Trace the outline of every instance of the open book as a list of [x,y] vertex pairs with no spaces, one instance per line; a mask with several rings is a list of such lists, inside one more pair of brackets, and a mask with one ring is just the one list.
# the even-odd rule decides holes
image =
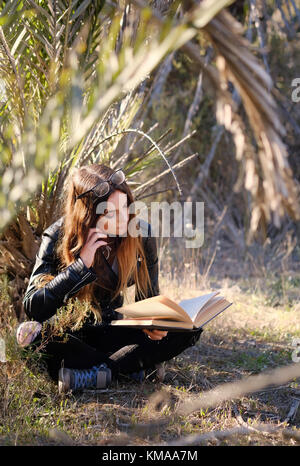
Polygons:
[[223,297],[218,295],[219,291],[214,292],[201,296],[189,299],[182,300],[177,304],[176,302],[164,295],[160,295],[149,298],[115,309],[119,313],[123,314],[123,319],[111,321],[111,325],[142,328],[172,330],[196,329],[202,327],[232,304]]

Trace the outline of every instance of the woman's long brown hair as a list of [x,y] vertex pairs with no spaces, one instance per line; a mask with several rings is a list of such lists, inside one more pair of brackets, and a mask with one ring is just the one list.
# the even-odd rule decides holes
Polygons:
[[[80,199],[75,200],[76,196],[89,190],[101,181],[107,180],[114,170],[107,166],[99,164],[92,164],[73,169],[67,180],[64,197],[65,201],[61,208],[64,219],[62,229],[56,247],[56,253],[60,263],[59,269],[63,269],[75,261],[86,241],[89,229],[95,226],[99,216],[96,212],[97,199],[92,192]],[[127,233],[127,236],[122,236],[117,250],[118,272],[118,285],[113,295],[112,300],[121,293],[126,296],[127,285],[132,277],[136,285],[136,293],[143,298],[147,297],[148,290],[152,288],[145,257],[141,236],[134,237]],[[101,306],[94,293],[96,283],[92,282],[79,290],[74,296],[81,301],[88,301],[97,321],[101,320]],[[116,186],[112,185],[108,194],[98,201],[104,202],[117,189],[127,194],[127,206],[134,202],[132,193],[125,180],[121,185]],[[46,274],[38,284],[39,288],[43,286],[54,276]],[[95,270],[101,252],[99,247],[95,252],[94,263]],[[136,213],[129,213],[129,222],[135,217]],[[140,266],[138,271],[137,264],[138,257],[140,260]],[[97,302],[96,307],[92,304]]]

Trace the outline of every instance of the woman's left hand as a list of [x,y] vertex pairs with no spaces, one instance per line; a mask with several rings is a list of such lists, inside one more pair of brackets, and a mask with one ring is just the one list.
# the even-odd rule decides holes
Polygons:
[[165,337],[168,333],[167,331],[163,331],[154,329],[154,330],[143,329],[143,332],[147,334],[149,338],[149,339],[156,340],[160,340]]

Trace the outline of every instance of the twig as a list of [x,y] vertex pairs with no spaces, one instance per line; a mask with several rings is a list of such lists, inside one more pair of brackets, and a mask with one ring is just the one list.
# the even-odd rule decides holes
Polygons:
[[276,5],[280,12],[287,32],[288,37],[290,40],[294,38],[295,36],[295,31],[292,25],[290,25],[283,10],[281,3],[279,0],[275,0]]
[[269,392],[274,390],[285,389],[289,388],[289,384],[287,384],[280,386],[276,386],[268,388],[261,390],[259,390],[251,393],[255,394],[260,394]]
[[[141,190],[142,190],[143,193],[146,188],[148,189],[158,182],[164,176],[170,172],[170,169],[167,169],[147,182],[140,186],[134,190],[134,194],[135,194]],[[172,170],[178,169],[185,165],[185,164],[189,162],[195,157],[199,155],[198,153],[195,153],[183,160],[178,163],[172,167]]]
[[172,146],[167,149],[165,149],[165,153],[166,155],[171,152],[188,139],[192,137],[197,131],[198,130],[193,130],[193,131],[177,142]]
[[300,24],[300,11],[297,7],[294,1],[295,0],[290,0],[292,5],[293,5],[294,10],[296,14],[299,24]]
[[[169,191],[176,191],[176,188],[174,187],[172,188],[166,188],[166,189],[153,192],[150,193],[140,197],[138,197],[138,201],[139,200],[152,196]],[[183,186],[182,184],[181,186]]]
[[[159,444],[162,445],[172,446],[187,445],[192,445],[201,443],[205,444],[211,441],[218,440],[223,440],[233,436],[249,435],[254,432],[247,427],[242,427],[237,427],[223,431],[213,431],[203,434],[190,435],[185,437],[182,437],[174,441],[167,444]],[[277,429],[273,427],[269,431]]]
[[[183,132],[183,138],[186,136],[190,128],[192,121],[193,118],[199,106],[203,96],[202,84],[203,78],[203,71],[201,68],[199,75],[196,87],[196,89],[193,101],[189,108]],[[176,161],[181,153],[181,147],[180,147],[175,154],[172,159],[173,163]],[[207,55],[207,61],[209,56],[212,49],[209,49],[209,51]]]
[[[259,16],[258,6],[256,1],[254,0],[250,0],[250,8],[251,8],[254,19],[255,27],[256,27],[262,53],[263,60],[267,71],[270,76],[270,68],[269,66],[266,52],[264,51],[265,47],[265,42],[264,33],[261,22]],[[269,88],[269,93],[271,89],[272,88]]]
[[[227,218],[228,219],[223,218],[223,221],[228,229],[231,235],[230,237],[231,237],[234,242],[239,248],[242,251],[246,250],[245,249],[245,241],[243,237],[243,233],[239,230],[238,229],[231,220]],[[217,218],[218,218],[222,217],[222,213],[221,211],[215,202],[209,197],[207,192],[208,188],[207,187],[205,191],[202,187],[198,187],[199,191],[202,198],[207,204],[209,208]]]
[[[158,151],[162,157],[165,161],[169,168],[168,172],[169,171],[171,171],[177,185],[180,195],[181,197],[182,195],[182,191],[177,179],[177,178],[174,172],[174,167],[171,166],[168,160],[165,156],[163,152],[153,139],[146,133],[140,130],[132,128],[128,128],[128,129],[116,132],[112,134],[111,134],[98,143],[97,146],[100,145],[107,140],[113,137],[121,134],[126,133],[134,132],[144,137],[149,140]],[[145,183],[145,184],[138,188],[136,189],[141,189],[146,185],[149,183]],[[149,184],[152,181],[150,180]]]
[[[190,401],[182,403],[174,414],[169,420],[169,424],[174,420],[175,416],[186,416],[201,409],[205,409],[216,406],[225,401],[234,399],[256,391],[271,384],[277,383],[281,385],[300,376],[300,363],[295,363],[287,366],[281,367],[269,372],[247,377],[237,382],[222,384],[197,396],[190,399]],[[167,445],[190,445],[194,443],[206,442],[215,438],[220,439],[226,438],[233,435],[242,435],[254,433],[262,434],[279,432],[285,436],[300,441],[300,433],[283,427],[284,422],[276,426],[263,424],[257,424],[251,429],[249,425],[225,431],[220,431],[212,432],[201,435],[190,436],[178,439],[174,442]],[[158,429],[166,426],[164,422],[160,420],[155,423],[143,424],[143,431],[149,433],[149,429]]]
[[[193,200],[196,196],[197,191],[202,184],[203,180],[208,177],[210,167],[215,156],[218,145],[225,131],[225,126],[221,125],[217,127],[217,131],[209,153],[205,158],[205,162],[200,168],[199,172],[195,181],[190,191],[189,195],[188,200]],[[235,88],[233,95],[233,100],[236,104],[238,108],[242,102],[238,93]]]
[[289,423],[289,422],[294,420],[298,410],[300,403],[300,398],[296,397],[292,397],[292,401],[293,400],[286,418],[285,418],[283,422]]
[[184,403],[179,409],[177,413],[187,415],[200,409],[204,409],[215,406],[227,400],[241,397],[249,393],[251,393],[272,384],[280,384],[280,385],[300,376],[300,363],[294,363],[286,366],[281,367],[267,373],[263,373],[245,378],[237,382],[222,384],[213,389],[203,393],[200,398]]
[[[235,417],[239,425],[248,429],[253,432],[260,433],[269,436],[270,434],[271,433],[267,430],[263,430],[256,428],[253,426],[249,426],[243,419],[241,415],[238,410],[237,406],[234,403],[232,407],[235,415]],[[268,429],[270,426],[267,425],[266,428]]]
[[175,54],[175,50],[166,56],[166,58],[162,62],[156,74],[143,105],[144,109],[140,119],[145,119],[148,109],[153,101],[157,99],[157,96],[159,96],[161,91],[168,76],[171,71],[172,67],[172,62]]
[[214,431],[203,434],[190,435],[185,437],[182,437],[172,442],[163,444],[159,444],[159,446],[175,446],[192,445],[201,443],[205,444],[208,442],[216,440],[214,439],[221,440],[226,439],[233,436],[238,436],[256,434],[265,434],[280,433],[284,437],[293,439],[298,442],[300,442],[300,435],[299,431],[295,431],[291,429],[282,428],[281,426],[277,426],[261,424],[257,424],[255,429],[245,426],[237,427],[223,431]]
[[[143,160],[150,155],[156,149],[153,144],[152,144],[149,149],[140,156],[138,157],[136,162],[132,165],[127,166],[128,170],[132,171],[136,165],[137,165]],[[169,128],[166,132],[162,134],[156,142],[156,144],[160,143],[166,136],[172,132],[172,128]],[[166,155],[166,151],[164,150],[165,155]],[[114,168],[115,164],[111,167]]]
[[204,179],[207,178],[211,164],[216,153],[216,150],[223,134],[225,130],[224,126],[219,126],[217,130],[217,133],[211,147],[209,154],[205,157],[205,161],[203,165],[200,167],[199,172],[190,191],[189,198],[188,196],[188,201],[194,199],[196,195],[197,191],[201,185]]
[[271,91],[278,104],[281,108],[284,114],[284,118],[285,118],[289,121],[293,128],[296,134],[296,136],[298,135],[299,137],[300,133],[300,127],[297,122],[293,117],[291,114],[291,107],[290,109],[286,107],[286,100],[285,98],[280,92],[277,88],[275,84]]

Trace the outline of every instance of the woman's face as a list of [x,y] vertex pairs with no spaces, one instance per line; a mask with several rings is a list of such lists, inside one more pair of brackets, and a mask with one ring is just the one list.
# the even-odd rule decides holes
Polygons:
[[96,223],[96,227],[102,232],[108,235],[124,235],[127,231],[129,217],[127,201],[127,194],[121,191],[116,190],[109,196],[108,200],[104,202],[100,202],[97,207],[97,212],[100,214],[98,218]]

